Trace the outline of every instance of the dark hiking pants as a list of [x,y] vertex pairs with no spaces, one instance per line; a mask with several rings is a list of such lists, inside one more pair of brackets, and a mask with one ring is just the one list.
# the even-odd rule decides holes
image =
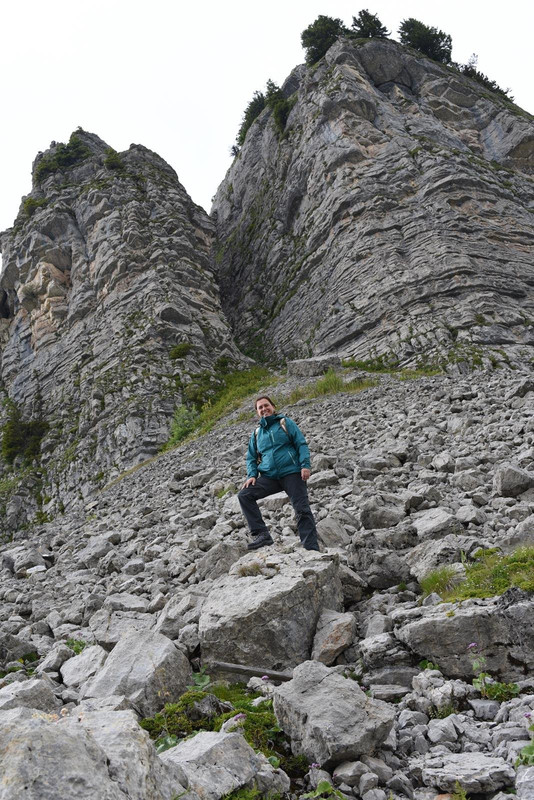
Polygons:
[[309,503],[306,483],[301,477],[300,473],[293,473],[275,480],[265,476],[258,477],[255,484],[241,490],[238,495],[241,508],[251,532],[255,536],[269,532],[257,504],[258,500],[279,492],[284,491],[288,496],[295,512],[296,516],[299,535],[304,548],[310,550],[318,550],[317,532],[313,515]]

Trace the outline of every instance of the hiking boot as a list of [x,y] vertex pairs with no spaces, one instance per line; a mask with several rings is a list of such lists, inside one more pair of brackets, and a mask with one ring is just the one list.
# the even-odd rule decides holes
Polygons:
[[274,541],[269,533],[266,531],[257,535],[247,546],[247,550],[255,550],[265,546],[268,546],[274,544]]

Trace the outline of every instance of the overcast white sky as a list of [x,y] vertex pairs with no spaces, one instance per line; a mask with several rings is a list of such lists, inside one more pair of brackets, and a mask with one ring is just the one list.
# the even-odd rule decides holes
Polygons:
[[77,126],[95,132],[118,152],[137,142],[157,152],[173,166],[192,199],[209,211],[212,197],[231,162],[229,154],[245,107],[256,89],[263,90],[268,77],[281,84],[293,67],[304,60],[299,34],[320,14],[341,18],[348,26],[363,7],[378,15],[396,39],[400,21],[412,16],[453,36],[453,60],[465,63],[473,52],[479,56],[478,68],[504,88],[510,87],[518,105],[534,114],[534,94],[531,57],[534,22],[534,4],[518,0],[450,0],[440,4],[422,0],[366,0],[362,3],[344,0],[270,0],[264,4],[253,0],[144,0],[93,0],[83,3],[72,0],[11,0],[2,4],[2,36],[0,44],[0,70],[2,89],[0,231],[12,225],[22,196],[31,190],[31,163],[38,151],[46,149],[52,140],[65,141]]

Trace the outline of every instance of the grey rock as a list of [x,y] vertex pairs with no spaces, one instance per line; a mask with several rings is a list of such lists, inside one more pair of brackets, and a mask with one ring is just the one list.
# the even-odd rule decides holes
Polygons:
[[449,534],[463,534],[463,527],[460,521],[446,510],[442,508],[437,508],[426,511],[417,513],[412,517],[412,523],[416,529],[419,538],[423,540],[430,539],[441,538]]
[[522,469],[510,463],[500,465],[496,470],[494,477],[493,487],[495,494],[504,497],[516,497],[534,486],[534,474]]
[[255,785],[263,793],[283,793],[289,790],[289,779],[282,770],[275,770],[263,755],[255,753],[239,733],[208,732],[202,731],[193,738],[182,742],[175,747],[161,754],[161,760],[166,764],[173,764],[180,767],[187,778],[189,788],[198,794],[204,800],[216,800],[242,787]]
[[151,716],[161,709],[165,703],[176,700],[192,680],[192,672],[189,663],[181,651],[168,639],[159,633],[151,632],[126,635],[120,640],[106,660],[103,667],[91,681],[83,686],[81,692],[81,697],[104,697],[116,694],[124,694],[139,710],[143,716]]
[[[236,663],[267,669],[289,669],[309,657],[318,618],[324,608],[339,609],[341,605],[341,586],[338,570],[338,561],[332,557],[304,552],[282,557],[263,551],[241,558],[231,569],[229,575],[218,579],[202,608],[199,624],[202,658],[204,663],[215,661]],[[255,631],[254,637],[249,636],[251,629]]]
[[317,522],[317,531],[319,542],[325,547],[345,547],[350,541],[350,537],[341,523],[335,519],[328,517]]
[[[274,707],[278,722],[291,739],[293,752],[303,754],[311,761],[317,762],[327,768],[348,760],[357,760],[362,754],[370,754],[382,744],[387,737],[393,725],[394,713],[388,704],[372,700],[366,696],[355,682],[345,678],[318,662],[305,662],[294,669],[292,680],[274,689]],[[336,704],[332,705],[331,699],[333,692],[336,697]]]
[[77,688],[89,681],[102,667],[108,655],[107,651],[98,644],[93,646],[85,647],[81,653],[72,657],[61,666],[60,671],[63,682],[65,686]]
[[323,663],[328,666],[334,663],[338,655],[351,645],[356,631],[356,622],[353,613],[341,613],[326,609],[321,614],[318,621],[312,649],[312,659]]
[[55,712],[61,707],[62,703],[56,696],[53,691],[53,685],[50,680],[42,678],[32,678],[32,679],[10,684],[0,688],[0,711],[22,707],[35,709],[48,712]]
[[466,792],[481,793],[494,792],[499,789],[513,785],[515,776],[514,769],[501,758],[497,758],[481,753],[461,753],[447,755],[429,756],[425,759],[422,769],[422,780],[425,785],[447,792],[453,792],[457,781]]

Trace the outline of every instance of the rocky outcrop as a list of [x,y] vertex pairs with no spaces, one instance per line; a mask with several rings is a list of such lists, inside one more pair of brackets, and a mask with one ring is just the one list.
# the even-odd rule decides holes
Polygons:
[[[234,364],[245,363],[234,344],[219,304],[217,284],[210,261],[214,228],[206,213],[192,202],[172,170],[160,157],[138,144],[117,155],[98,137],[80,130],[73,135],[68,145],[54,145],[34,161],[32,194],[23,201],[15,226],[2,234],[3,273],[0,283],[2,306],[0,324],[2,385],[24,421],[40,421],[49,427],[41,447],[41,464],[47,475],[45,494],[57,502],[49,509],[86,497],[118,473],[153,455],[168,437],[170,418],[184,398],[208,397],[218,358]],[[24,521],[19,504],[10,510],[20,526]]]
[[359,359],[389,358],[407,363],[433,359],[447,364],[531,361],[534,343],[533,246],[534,231],[529,208],[533,200],[534,128],[530,115],[470,79],[390,40],[339,40],[316,66],[294,70],[282,90],[293,104],[282,136],[267,108],[247,132],[246,140],[215,197],[212,213],[217,225],[223,303],[241,344],[252,352],[263,352],[270,358],[334,353]]

